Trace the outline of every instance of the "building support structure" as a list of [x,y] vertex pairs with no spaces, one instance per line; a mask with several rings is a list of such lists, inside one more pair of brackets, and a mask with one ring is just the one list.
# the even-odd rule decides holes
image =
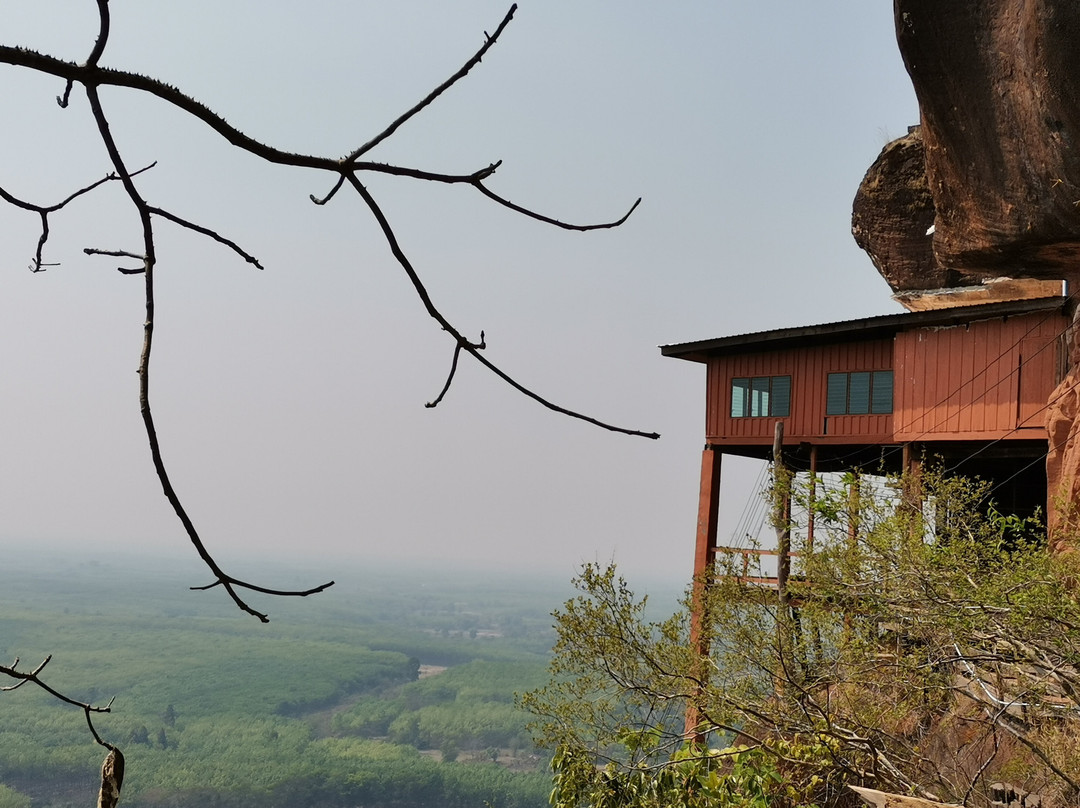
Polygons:
[[690,631],[690,644],[696,655],[697,660],[693,674],[697,681],[696,692],[687,707],[684,730],[687,739],[701,743],[705,738],[699,730],[700,718],[700,698],[707,684],[708,667],[705,661],[711,652],[711,630],[707,605],[709,590],[715,576],[714,569],[717,540],[722,459],[723,453],[716,447],[706,444],[702,454],[696,543],[695,548]]

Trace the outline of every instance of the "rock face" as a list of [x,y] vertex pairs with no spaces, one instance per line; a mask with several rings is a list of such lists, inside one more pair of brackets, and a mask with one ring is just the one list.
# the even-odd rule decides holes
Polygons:
[[1046,462],[1048,498],[1047,517],[1047,529],[1050,546],[1057,553],[1075,546],[1075,538],[1080,522],[1077,506],[1080,501],[1080,421],[1077,417],[1080,412],[1080,347],[1077,343],[1077,324],[1075,319],[1069,337],[1070,350],[1069,371],[1050,396],[1046,414],[1049,449]]
[[[914,309],[980,302],[980,296],[1002,294],[1028,298],[1053,294],[1054,280],[1066,279],[1080,287],[1080,1],[1067,0],[894,0],[894,20],[899,48],[919,101],[921,125],[885,148],[865,177],[853,205],[852,233],[907,308]],[[1073,334],[1069,374],[1048,400],[1048,528],[1055,548],[1080,545],[1080,350]]]
[[979,276],[991,274],[1058,279],[1074,273],[1080,264],[1080,164],[1080,3],[1067,0],[893,0],[897,40],[920,104],[926,173],[936,215],[933,248],[939,266]]
[[852,232],[857,244],[866,251],[877,269],[895,292],[944,288],[963,285],[961,273],[943,268],[933,253],[933,235],[927,233],[935,224],[935,205],[928,186],[923,142],[920,127],[915,126],[905,136],[887,144],[864,177],[853,203]]
[[[1069,0],[893,0],[898,44],[919,100],[925,169],[934,211],[933,255],[937,264],[972,276],[1007,275],[1014,277],[1080,280],[1080,47],[1080,3]],[[1049,399],[1046,422],[1048,431],[1048,528],[1052,547],[1060,551],[1075,544],[1080,486],[1080,354],[1073,338],[1070,372]]]

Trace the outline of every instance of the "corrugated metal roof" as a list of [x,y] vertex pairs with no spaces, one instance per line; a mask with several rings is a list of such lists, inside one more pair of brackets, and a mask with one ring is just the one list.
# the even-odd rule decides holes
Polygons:
[[660,346],[662,355],[693,361],[703,362],[712,356],[778,349],[795,345],[803,346],[828,342],[878,339],[890,336],[900,331],[923,327],[947,327],[988,319],[1061,309],[1069,299],[1065,297],[1051,297],[1042,299],[1013,301],[917,312],[908,312],[823,324],[762,331],[698,341]]

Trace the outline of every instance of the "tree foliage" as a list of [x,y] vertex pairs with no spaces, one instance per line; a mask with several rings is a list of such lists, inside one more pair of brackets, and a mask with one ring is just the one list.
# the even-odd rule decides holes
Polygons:
[[[35,652],[53,642],[62,646],[55,683],[82,698],[96,698],[95,687],[125,707],[96,719],[100,733],[123,746],[127,767],[121,805],[143,808],[192,805],[273,806],[446,805],[542,808],[550,785],[527,739],[526,716],[513,709],[514,690],[542,683],[546,661],[539,652],[547,632],[526,641],[499,637],[483,640],[455,639],[459,655],[472,654],[471,661],[416,682],[417,661],[446,655],[447,642],[422,623],[438,616],[398,609],[413,573],[366,572],[377,584],[338,592],[338,603],[315,602],[293,621],[276,621],[255,632],[241,615],[221,616],[197,594],[165,591],[150,609],[141,590],[111,592],[111,577],[90,566],[74,571],[47,569],[31,583],[16,569],[0,569],[0,642]],[[0,729],[0,781],[41,805],[86,804],[103,756],[86,738],[86,726],[76,708],[57,709],[48,694],[24,688],[3,695]],[[486,631],[506,612],[522,612],[522,587],[475,592],[473,601],[462,598],[466,577],[428,587],[428,598],[468,604]],[[420,718],[422,749],[394,744],[385,732],[360,732],[353,717],[371,715],[380,704]],[[544,612],[563,587],[537,591],[528,616],[530,625],[545,622]],[[457,763],[433,754],[438,737],[459,748]],[[207,616],[169,617],[183,601],[193,601]],[[113,618],[103,622],[96,613],[104,595],[114,597]],[[21,595],[29,587],[54,594],[37,603]],[[500,766],[491,765],[483,750],[500,746]],[[151,575],[151,563],[137,564],[131,576]],[[357,618],[393,612],[395,622]],[[0,802],[24,798],[0,791]],[[392,642],[399,651],[373,650]]]
[[612,567],[586,566],[576,581],[581,593],[554,615],[559,636],[549,685],[522,700],[537,715],[538,738],[556,750],[554,803],[558,806],[836,805],[850,800],[849,784],[971,804],[987,801],[990,782],[1000,778],[1059,801],[1080,797],[1080,747],[1073,741],[1080,726],[1080,605],[1075,558],[1050,556],[1033,523],[1003,514],[990,502],[986,483],[928,475],[873,486],[852,476],[831,487],[815,480],[814,493],[792,492],[816,521],[813,547],[795,540],[789,605],[745,574],[741,553],[717,557],[715,573],[696,588],[707,655],[694,654],[690,640],[690,594],[681,611],[661,622],[645,619],[645,598],[637,598]]

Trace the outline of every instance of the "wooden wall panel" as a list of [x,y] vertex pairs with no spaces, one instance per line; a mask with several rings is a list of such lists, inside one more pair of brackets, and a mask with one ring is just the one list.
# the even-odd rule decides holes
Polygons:
[[1031,433],[1017,431],[1042,428],[1041,414],[1055,384],[1056,342],[1068,323],[1062,315],[1041,313],[975,322],[950,328],[929,328],[900,333],[896,337],[896,439],[900,441],[965,436],[1030,437]]
[[1044,424],[1048,401],[1059,380],[1060,353],[1064,347],[1061,338],[1065,330],[1065,323],[1050,319],[1039,322],[1038,327],[1029,329],[1022,337],[1020,349],[1019,395],[1018,406],[1018,425],[1022,428],[1039,428]]
[[[781,351],[759,352],[711,359],[709,363],[709,399],[707,411],[707,438],[711,441],[737,441],[744,438],[752,442],[771,441],[776,417],[731,418],[731,379],[744,377],[790,375],[792,379],[791,414],[785,420],[785,441],[790,443],[826,435],[825,399],[828,373],[892,369],[892,340],[886,339],[856,341],[831,345]],[[834,416],[828,418],[828,436],[843,435],[877,437],[890,434],[892,429],[892,415]]]
[[[840,342],[825,345],[711,358],[708,367],[706,433],[709,441],[763,443],[771,441],[776,417],[730,418],[731,379],[739,377],[790,375],[792,379],[791,414],[784,419],[786,443],[823,438],[871,438],[888,442],[941,439],[1030,437],[1040,430],[1047,400],[1057,382],[1060,338],[1069,321],[1056,311],[988,320],[952,327],[926,328],[897,333],[894,338]],[[826,382],[828,373],[888,369],[894,370],[894,414],[825,416]]]

